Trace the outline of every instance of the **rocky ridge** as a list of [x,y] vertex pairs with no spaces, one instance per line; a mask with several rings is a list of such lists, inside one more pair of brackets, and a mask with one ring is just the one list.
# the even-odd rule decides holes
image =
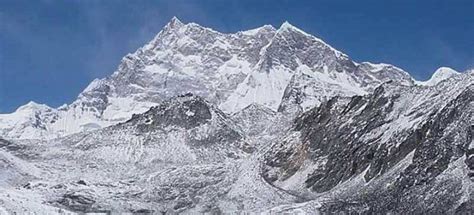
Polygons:
[[[174,17],[158,34],[155,38],[135,52],[125,56],[115,72],[109,77],[94,80],[77,98],[73,103],[56,108],[49,108],[32,113],[27,119],[21,111],[0,115],[0,136],[9,139],[49,139],[110,126],[128,120],[132,114],[141,113],[169,98],[191,92],[204,98],[217,106],[225,112],[231,114],[239,111],[251,104],[259,104],[276,111],[295,115],[317,105],[333,96],[348,96],[365,94],[372,91],[378,84],[391,80],[404,85],[414,85],[413,81],[409,74],[399,68],[385,64],[357,63],[344,54],[317,38],[286,22],[277,29],[267,25],[252,30],[226,34],[192,23],[185,24]],[[38,123],[31,123],[31,118],[37,118]]]

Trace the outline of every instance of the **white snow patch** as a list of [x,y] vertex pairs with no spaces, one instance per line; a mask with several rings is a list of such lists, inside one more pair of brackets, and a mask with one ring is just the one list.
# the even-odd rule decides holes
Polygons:
[[191,117],[195,115],[196,114],[192,111],[191,110],[187,110],[185,113],[186,115]]
[[430,79],[426,81],[415,81],[416,84],[422,86],[432,86],[436,85],[441,82],[447,79],[457,75],[462,74],[448,67],[441,67],[435,71]]

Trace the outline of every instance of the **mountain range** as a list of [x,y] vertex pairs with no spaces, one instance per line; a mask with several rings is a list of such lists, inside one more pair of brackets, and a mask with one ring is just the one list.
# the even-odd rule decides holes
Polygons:
[[112,75],[92,81],[72,103],[56,108],[31,102],[8,114],[0,114],[0,167],[0,212],[28,212],[51,213],[84,212],[179,213],[279,212],[328,213],[472,213],[474,202],[474,70],[459,72],[446,67],[439,68],[428,81],[417,81],[407,72],[393,65],[381,63],[358,62],[319,39],[286,22],[277,29],[269,25],[235,33],[221,33],[194,23],[183,23],[174,16],[151,41],[133,53],[126,55]]

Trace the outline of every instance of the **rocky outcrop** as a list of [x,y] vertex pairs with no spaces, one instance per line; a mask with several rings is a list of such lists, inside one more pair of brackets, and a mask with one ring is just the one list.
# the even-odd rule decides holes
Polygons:
[[[470,145],[472,141],[472,126],[474,114],[473,74],[466,74],[461,77],[454,79],[435,88],[411,87],[401,87],[392,83],[383,84],[370,95],[347,98],[335,97],[297,118],[294,123],[293,132],[282,140],[275,143],[274,148],[265,155],[265,165],[263,169],[263,177],[272,184],[307,196],[306,190],[298,187],[305,187],[316,193],[333,192],[358,177],[362,179],[362,186],[342,195],[345,200],[337,203],[329,203],[324,207],[328,212],[347,211],[366,213],[417,213],[430,211],[436,213],[454,212],[461,202],[471,197],[462,197],[470,185],[465,180],[470,173]],[[450,171],[465,172],[456,175]]]

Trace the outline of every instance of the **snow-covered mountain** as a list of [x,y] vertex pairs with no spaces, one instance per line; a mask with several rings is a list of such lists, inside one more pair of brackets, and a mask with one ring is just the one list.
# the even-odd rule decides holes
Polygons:
[[[286,22],[277,29],[268,25],[251,30],[228,34],[218,32],[194,23],[185,24],[174,17],[158,34],[154,39],[133,53],[124,57],[117,69],[111,76],[93,81],[78,97],[73,103],[56,109],[43,107],[29,113],[20,110],[13,113],[0,115],[0,136],[10,139],[45,138],[51,139],[78,132],[97,129],[128,120],[135,113],[141,113],[169,98],[189,92],[203,97],[216,105],[226,113],[234,113],[254,103],[262,105],[275,111],[297,113],[309,109],[335,95],[351,96],[368,93],[381,83],[391,80],[404,85],[413,85],[413,81],[409,74],[398,68],[387,64],[356,63],[347,56],[314,36],[310,35]],[[37,122],[32,123],[31,118]]]
[[416,81],[414,82],[418,85],[425,86],[432,86],[436,85],[442,81],[443,81],[447,79],[460,74],[460,73],[448,67],[440,67],[434,72],[431,78],[425,81]]
[[54,108],[32,102],[19,108],[13,113],[0,115],[0,214],[29,213],[55,214],[72,213],[131,213],[135,214],[180,213],[327,213],[402,214],[423,213],[444,214],[449,213],[470,214],[474,209],[474,70],[459,73],[442,67],[426,82],[416,81],[402,69],[387,64],[357,63],[321,40],[287,23],[277,29],[269,25],[246,31],[226,34],[192,23],[184,24],[174,17],[154,39],[135,52],[124,57],[117,70],[109,77],[95,80],[70,104]]

